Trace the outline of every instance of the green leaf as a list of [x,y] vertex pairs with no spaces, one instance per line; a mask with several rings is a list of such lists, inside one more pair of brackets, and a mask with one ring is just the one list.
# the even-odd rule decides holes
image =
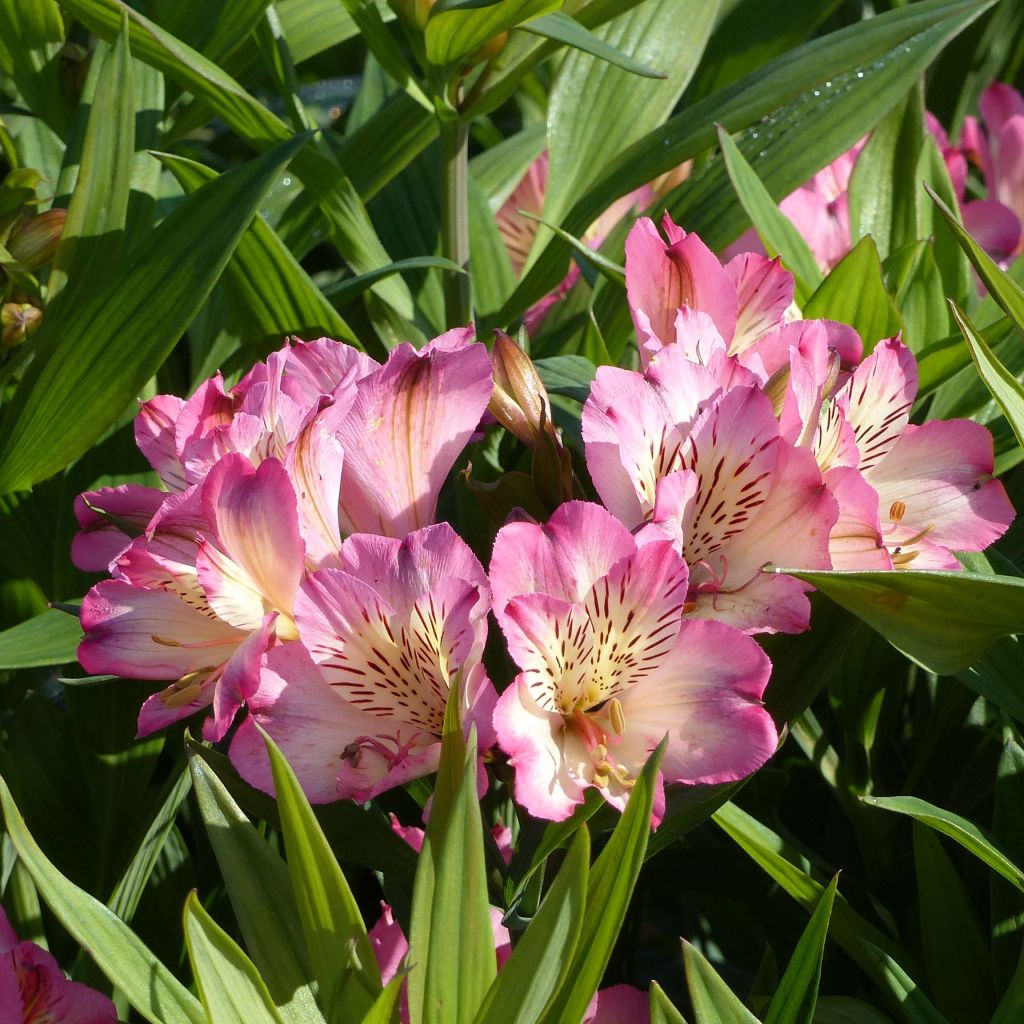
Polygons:
[[[307,338],[326,336],[360,345],[354,332],[324,295],[262,216],[257,214],[241,237],[225,269],[223,281],[235,312],[244,329],[246,348],[259,348],[261,342],[272,341],[275,348],[282,338],[291,335]],[[159,157],[188,195],[219,176],[208,167],[182,157],[161,153]]]
[[649,1008],[650,1012],[650,1024],[686,1024],[685,1020],[679,1012],[673,1005],[656,981],[652,981],[649,992],[650,998]]
[[263,978],[285,1024],[305,1024],[322,1019],[310,987],[313,975],[287,867],[281,857],[259,834],[206,762],[194,753],[189,758],[198,806],[248,951]]
[[849,204],[851,240],[872,235],[883,260],[902,245],[921,239],[919,178],[916,172],[925,135],[922,89],[916,82],[905,98],[877,126],[856,161],[849,182]]
[[92,102],[81,154],[77,182],[68,207],[67,217],[48,282],[48,301],[52,302],[69,278],[76,288],[87,289],[118,267],[122,253],[135,158],[135,115],[133,79],[126,18],[116,42],[105,54]]
[[683,939],[683,956],[688,987],[694,1010],[696,1024],[758,1024],[757,1019],[721,978],[702,953],[687,941]]
[[937,1011],[918,986],[900,965],[887,954],[869,943],[864,943],[865,952],[876,964],[875,974],[889,991],[898,1004],[907,1024],[949,1024],[945,1017]]
[[891,1019],[862,1001],[846,997],[823,997],[819,1000],[816,1017],[816,1024],[892,1024]]
[[989,1024],[1015,1024],[1024,1018],[1024,947],[1022,949],[1017,968]]
[[660,765],[667,741],[667,737],[650,756],[630,793],[629,801],[610,839],[591,870],[587,888],[586,910],[577,948],[572,960],[567,982],[543,1018],[546,1024],[581,1019],[600,983],[619,935],[644,858],[651,829],[651,816]]
[[494,37],[524,22],[543,14],[548,14],[561,8],[563,0],[497,0],[479,12],[438,5],[433,8],[425,29],[426,56],[432,64],[442,66],[454,64],[469,56]]
[[814,571],[792,570],[790,574],[809,582],[831,599],[863,620],[912,660],[939,674],[954,674],[977,661],[1003,636],[1024,631],[1024,582],[1020,578],[964,572],[902,570],[896,572]]
[[838,880],[836,875],[822,896],[796,948],[766,1013],[765,1024],[812,1024],[815,1014],[824,951]]
[[1019,889],[1024,891],[1024,871],[1007,856],[993,839],[968,820],[916,797],[905,796],[901,797],[862,797],[863,801],[871,806],[909,816],[950,837]]
[[[237,133],[259,151],[291,138],[291,129],[217,65],[164,31],[120,0],[63,0],[64,6],[96,34],[108,40],[116,34],[125,11],[130,23],[132,52],[204,101]],[[326,220],[331,239],[355,272],[364,273],[391,262],[379,240],[355,187],[320,140],[297,155],[292,169],[315,197]],[[411,317],[413,313],[411,298],[402,281],[384,281],[376,293],[402,316]],[[394,139],[377,132],[375,144],[384,139],[391,144],[406,145],[405,136]],[[428,115],[413,104],[420,122]],[[378,166],[373,159],[365,162],[373,168]],[[360,158],[365,160],[366,147]]]
[[930,187],[927,191],[992,297],[1020,329],[1024,331],[1024,291],[1009,274],[1002,270],[970,235],[951,210]]
[[184,916],[184,931],[189,954],[201,998],[211,1024],[282,1024],[265,986],[255,967],[237,944],[206,912],[193,891],[186,901]]
[[26,488],[51,475],[85,452],[120,416],[165,359],[210,292],[271,181],[306,140],[300,137],[286,142],[211,183],[178,206],[153,233],[149,244],[129,268],[71,304],[67,291],[52,308],[34,340],[34,356],[0,425],[0,493]]
[[29,872],[42,898],[71,936],[86,950],[109,980],[122,992],[130,1004],[152,1024],[207,1024],[200,1004],[120,919],[101,903],[66,879],[45,856],[28,831],[5,782],[0,778],[0,800],[8,833],[21,861]]
[[[637,60],[668,69],[668,78],[663,81],[641,78],[588,53],[573,49],[565,56],[551,90],[548,105],[548,174],[543,215],[545,221],[581,239],[591,222],[572,229],[563,223],[565,214],[580,193],[596,179],[612,157],[660,123],[669,114],[695,71],[718,10],[718,0],[649,0],[634,11],[619,16],[602,27],[597,34],[602,41]],[[552,234],[542,226],[536,236],[528,267]]]
[[564,355],[538,359],[534,364],[548,392],[584,402],[589,395],[591,385],[596,374],[596,367],[589,359],[578,355]]
[[324,288],[324,295],[339,306],[352,302],[370,288],[373,284],[390,276],[418,269],[438,269],[453,273],[465,274],[464,270],[452,261],[440,256],[418,256],[396,261],[368,273],[343,279]]
[[[993,0],[925,0],[856,23],[790,51],[715,94],[688,107],[623,151],[576,200],[559,225],[578,237],[613,202],[714,145],[716,123],[732,133],[747,129],[738,144],[771,195],[779,199],[852,145],[894,105],[947,42],[991,5]],[[724,169],[711,166],[685,183],[669,210],[677,221],[698,232],[712,248],[724,246],[746,226]],[[556,238],[540,253],[497,319],[510,320],[553,288],[564,274],[566,245]],[[821,90],[830,90],[830,103],[821,103]]]
[[[728,835],[777,883],[810,913],[819,905],[826,887],[809,875],[804,855],[788,844],[775,833],[734,804],[728,803],[714,813],[713,821]],[[840,895],[834,900],[830,925],[830,935],[852,959],[873,977],[877,976],[877,961],[866,954],[865,947],[867,943],[885,950],[895,957],[900,955],[900,951],[885,934],[857,913]]]
[[595,34],[568,15],[557,12],[534,19],[523,26],[524,30],[582,51],[641,77],[663,79],[667,77],[665,73],[633,59]]
[[50,609],[35,617],[0,633],[0,671],[67,664],[76,661],[78,643],[82,640],[82,629],[76,616],[56,609]]
[[893,253],[883,266],[895,306],[903,320],[903,340],[916,355],[933,342],[941,340],[949,331],[949,317],[942,276],[935,258],[935,245],[931,239],[910,243]]
[[968,1024],[988,1017],[994,1009],[988,945],[969,895],[957,871],[933,831],[915,821],[913,831],[921,937],[930,992],[939,1010],[953,1022]]
[[173,780],[167,790],[167,795],[149,826],[131,862],[119,881],[108,903],[109,908],[122,920],[130,923],[167,840],[175,825],[178,814],[191,789],[191,780],[187,771],[182,770]]
[[274,741],[264,732],[264,739],[270,760],[294,895],[313,973],[319,987],[321,1005],[329,1024],[345,1024],[366,1014],[381,991],[380,973],[358,906],[297,778]]
[[453,689],[446,712],[441,757],[430,817],[416,875],[410,933],[409,1007],[413,1024],[470,1024],[496,976],[496,960],[492,942],[479,940],[491,933],[481,815],[476,787],[477,758],[475,729],[471,730],[468,743],[464,743],[459,718],[459,694]]
[[895,337],[903,328],[902,319],[883,283],[882,267],[873,237],[868,236],[861,239],[856,245],[833,269],[813,294],[803,310],[803,314],[807,319],[820,318],[832,319],[852,326],[861,336],[867,355],[879,340]]
[[1024,388],[1014,376],[997,358],[981,333],[977,330],[963,311],[951,299],[950,307],[969,349],[980,377],[1002,410],[1020,444],[1024,447]]
[[371,51],[381,67],[399,87],[406,91],[412,98],[429,112],[433,113],[433,107],[420,86],[404,54],[386,26],[377,5],[371,0],[342,0],[345,8],[356,24],[367,47]]
[[369,1012],[364,1016],[360,1024],[394,1024],[398,1019],[399,1005],[406,974],[402,970],[388,984],[377,998]]
[[512,954],[491,986],[475,1019],[476,1024],[534,1024],[542,1018],[545,1009],[566,980],[583,925],[590,860],[589,833],[585,826],[579,829],[555,880],[545,896],[536,915],[518,941]]
[[821,273],[816,260],[806,240],[776,204],[725,128],[719,127],[718,136],[726,168],[738,198],[770,256],[781,256],[784,264],[794,275],[796,283],[796,299],[802,305],[807,302],[821,282]]

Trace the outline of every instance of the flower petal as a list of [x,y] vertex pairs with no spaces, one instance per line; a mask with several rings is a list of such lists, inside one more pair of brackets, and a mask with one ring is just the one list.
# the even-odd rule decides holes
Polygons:
[[[926,531],[928,541],[952,550],[981,551],[1004,534],[1014,517],[1014,511],[1001,482],[993,478],[993,440],[986,427],[967,420],[934,421],[918,426],[908,426],[888,455],[865,474],[865,478],[878,493],[886,543],[900,543],[903,538]],[[887,532],[885,520],[897,521],[899,529]]]
[[358,382],[358,392],[350,414],[339,426],[338,435],[347,455],[342,482],[341,521],[345,531],[401,536],[434,522],[438,496],[444,481],[486,411],[492,388],[492,369],[485,347],[476,343],[462,349],[416,352],[409,344],[396,347],[384,368]]
[[175,440],[176,424],[186,404],[184,400],[172,395],[159,395],[141,404],[140,411],[134,422],[134,434],[137,445],[165,485],[172,491],[183,490],[187,484]]
[[523,522],[507,523],[497,534],[490,565],[490,576],[495,614],[500,622],[506,605],[511,598],[522,594],[537,593],[546,594],[572,604],[583,600],[596,580],[604,576],[617,561],[635,552],[636,543],[626,528],[605,509],[595,503],[572,501],[559,506],[545,525]]
[[774,753],[778,740],[777,729],[761,702],[770,672],[770,661],[755,641],[718,622],[688,621],[680,629],[674,657],[665,660],[661,671],[642,685],[627,691],[621,700],[627,734],[647,736],[655,745],[667,732],[669,740],[661,770],[666,781],[699,784],[735,781],[755,771]]
[[752,346],[766,333],[782,324],[786,310],[793,303],[795,284],[793,275],[782,266],[780,256],[773,259],[751,252],[735,256],[724,268],[735,287],[739,306],[735,333],[728,350],[734,355]]
[[133,537],[143,532],[167,495],[156,489],[133,484],[125,484],[117,487],[84,492],[75,499],[74,510],[80,529],[72,540],[71,557],[76,567],[87,572],[106,572],[110,565],[130,544]]

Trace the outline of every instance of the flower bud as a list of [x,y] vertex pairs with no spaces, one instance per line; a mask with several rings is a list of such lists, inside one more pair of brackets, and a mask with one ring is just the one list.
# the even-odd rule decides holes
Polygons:
[[389,5],[401,21],[409,27],[422,32],[426,25],[430,11],[436,0],[388,0]]
[[42,311],[29,303],[5,303],[0,311],[0,326],[3,330],[0,334],[0,343],[6,347],[12,347],[26,340],[41,324],[43,317]]
[[509,34],[506,30],[493,37],[471,54],[467,60],[467,70],[477,65],[497,57],[505,47],[508,40]]
[[495,385],[489,407],[490,411],[500,423],[526,445],[533,447],[537,441],[542,428],[554,436],[549,402],[546,390],[530,358],[518,344],[504,332],[496,331],[492,355]]
[[63,209],[53,209],[38,215],[23,214],[13,227],[7,242],[7,248],[11,255],[27,270],[34,270],[51,262],[57,250],[68,212]]

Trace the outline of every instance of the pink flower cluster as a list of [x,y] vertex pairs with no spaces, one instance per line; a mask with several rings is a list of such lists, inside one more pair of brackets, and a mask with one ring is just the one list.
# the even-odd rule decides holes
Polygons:
[[[567,501],[542,525],[523,514],[499,529],[486,568],[450,524],[435,522],[441,486],[485,418],[494,385],[489,352],[466,330],[451,331],[417,351],[403,344],[382,364],[330,339],[287,345],[229,390],[217,376],[186,401],[164,395],[142,404],[136,438],[167,489],[124,486],[81,495],[74,556],[81,567],[111,571],[84,599],[80,659],[87,671],[168,683],[142,706],[138,728],[144,734],[209,707],[205,737],[230,740],[230,757],[246,779],[269,792],[272,782],[258,725],[275,736],[313,801],[361,800],[437,769],[444,709],[453,691],[484,749],[497,745],[515,770],[515,798],[532,814],[557,821],[569,815],[592,786],[621,809],[651,751],[668,736],[654,816],[663,814],[662,783],[722,783],[753,773],[775,751],[779,734],[762,701],[771,666],[754,634],[809,628],[808,584],[770,569],[958,569],[954,551],[981,550],[1006,531],[1014,512],[993,471],[992,437],[971,421],[909,423],[917,384],[914,358],[896,338],[883,342],[864,360],[856,332],[832,321],[789,320],[794,280],[778,263],[747,252],[723,266],[701,241],[666,219],[663,234],[647,219],[637,222],[627,241],[627,291],[639,342],[641,370],[600,367],[581,417],[586,460],[598,501]],[[518,672],[499,696],[483,663],[491,613]]]

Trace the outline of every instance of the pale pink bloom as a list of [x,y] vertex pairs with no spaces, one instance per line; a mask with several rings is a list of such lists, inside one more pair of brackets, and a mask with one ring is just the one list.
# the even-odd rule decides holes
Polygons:
[[118,1019],[115,1007],[110,999],[86,986],[68,979],[52,955],[40,946],[30,941],[20,941],[12,928],[2,907],[0,907],[0,1020],[7,1024],[116,1024]]
[[[424,829],[414,826],[403,826],[393,813],[389,815],[392,831],[401,838],[418,853],[421,851],[425,835]],[[510,864],[513,853],[512,836],[511,829],[499,823],[492,826],[491,833],[500,854],[506,865]],[[424,820],[428,817],[424,811]]]
[[757,358],[761,342],[784,323],[786,312],[793,300],[794,278],[779,262],[751,252],[739,253],[725,267],[697,235],[685,232],[666,215],[662,222],[663,235],[649,218],[639,218],[626,240],[626,277],[627,295],[639,344],[641,362],[646,365],[652,355],[667,345],[680,344],[691,358],[705,363],[709,354],[720,349],[756,370],[760,368]]
[[[498,211],[495,219],[515,274],[519,276],[523,270],[540,226],[537,217],[543,218],[548,178],[548,155],[545,151],[533,161],[520,181]],[[645,186],[615,201],[585,232],[580,240],[596,251],[619,221],[652,201],[654,197],[653,190]],[[565,296],[580,277],[579,267],[574,264],[567,275],[555,290],[532,306],[524,315],[524,323],[528,331],[535,329],[554,304]]]
[[86,671],[149,680],[174,680],[171,686],[145,701],[138,721],[142,736],[213,704],[216,717],[205,727],[208,738],[222,738],[242,701],[256,689],[261,654],[276,640],[295,637],[292,605],[303,570],[304,552],[297,524],[296,502],[287,475],[278,460],[268,459],[257,468],[238,453],[222,457],[201,486],[168,498],[145,535],[137,538],[115,562],[115,579],[101,582],[87,594],[80,614],[85,635],[77,655]]
[[967,201],[963,206],[964,224],[990,254],[1004,267],[1024,249],[1024,118],[1024,97],[1009,84],[995,82],[984,90],[979,102],[984,128],[973,119],[966,119],[960,148],[968,158],[979,165],[984,175],[987,192],[987,198]]
[[827,371],[794,374],[795,387],[811,397],[800,400],[806,425],[801,441],[812,446],[828,485],[843,507],[831,544],[833,567],[843,569],[903,568],[957,570],[961,567],[953,551],[981,551],[1005,533],[1015,515],[1002,484],[994,478],[993,440],[987,428],[967,420],[929,421],[917,427],[909,422],[918,383],[915,357],[898,339],[881,342],[836,391],[821,382]]
[[760,571],[765,564],[809,568],[829,568],[828,536],[839,510],[828,494],[813,455],[783,438],[771,402],[752,378],[723,391],[712,370],[685,359],[678,345],[657,352],[644,374],[601,366],[583,410],[583,430],[588,467],[595,486],[606,507],[631,531],[650,523],[673,543],[689,566],[688,605],[698,616],[719,619],[747,632],[773,631],[800,632],[809,625],[808,585],[792,578]]
[[273,786],[264,744],[254,724],[260,724],[280,745],[313,803],[350,797],[364,802],[383,791],[436,770],[445,709],[452,685],[459,684],[465,726],[476,723],[481,750],[491,745],[490,713],[495,697],[481,663],[490,595],[484,571],[469,548],[446,523],[416,531],[403,540],[356,534],[343,542],[338,569],[323,569],[305,576],[295,601],[295,620],[302,642],[279,646],[267,654],[258,692],[249,696],[250,717],[241,725],[229,753],[245,779],[269,792]]
[[778,734],[761,701],[771,667],[757,643],[725,624],[684,618],[688,569],[669,541],[652,539],[641,547],[627,529],[600,505],[572,501],[559,507],[545,526],[527,522],[508,523],[498,533],[490,566],[495,614],[520,673],[499,699],[493,718],[498,741],[515,771],[515,799],[535,816],[559,821],[569,816],[591,786],[599,789],[608,801],[621,810],[644,763],[663,737],[669,736],[655,800],[654,820],[659,822],[664,809],[662,782],[713,783],[737,780],[757,769],[774,751]]

